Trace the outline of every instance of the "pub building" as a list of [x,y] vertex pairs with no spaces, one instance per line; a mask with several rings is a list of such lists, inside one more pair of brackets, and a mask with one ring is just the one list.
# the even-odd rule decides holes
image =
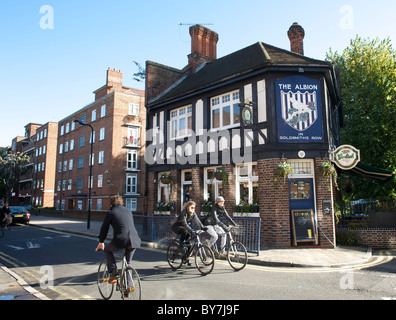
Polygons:
[[333,181],[322,174],[319,168],[329,160],[330,152],[340,145],[339,129],[342,122],[342,107],[337,75],[331,63],[306,57],[303,52],[304,29],[295,22],[287,32],[291,45],[290,51],[259,42],[220,58],[216,56],[219,34],[201,25],[191,26],[189,30],[191,38],[191,52],[188,56],[188,65],[181,70],[150,61],[146,62],[146,93],[147,115],[146,150],[145,157],[148,173],[147,210],[149,215],[154,213],[158,207],[170,202],[172,214],[180,212],[184,203],[190,199],[196,202],[196,213],[204,212],[207,204],[219,196],[225,197],[225,206],[230,215],[236,217],[235,207],[251,208],[254,212],[244,215],[261,218],[260,235],[261,248],[282,248],[314,246],[328,248],[335,247],[334,190]]

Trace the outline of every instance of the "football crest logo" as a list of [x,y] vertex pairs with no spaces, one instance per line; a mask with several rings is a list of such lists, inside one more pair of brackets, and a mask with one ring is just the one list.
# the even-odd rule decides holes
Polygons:
[[317,108],[317,101],[316,92],[294,92],[290,91],[286,92],[281,89],[281,101],[282,119],[290,126],[295,129],[299,131],[304,131],[310,127],[314,124],[318,117]]

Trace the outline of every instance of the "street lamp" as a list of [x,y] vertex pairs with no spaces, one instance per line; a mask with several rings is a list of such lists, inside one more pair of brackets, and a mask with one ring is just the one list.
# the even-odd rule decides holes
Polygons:
[[72,122],[78,123],[83,126],[89,126],[91,129],[90,149],[89,168],[89,183],[88,187],[89,191],[88,202],[88,214],[87,225],[87,229],[90,229],[91,208],[91,197],[92,177],[92,164],[93,138],[93,133],[94,131],[92,126],[80,120],[75,120]]

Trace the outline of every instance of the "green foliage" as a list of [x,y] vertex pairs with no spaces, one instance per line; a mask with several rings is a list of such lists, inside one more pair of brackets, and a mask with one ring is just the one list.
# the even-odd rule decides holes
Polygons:
[[358,246],[361,244],[361,240],[359,236],[356,232],[350,231],[338,231],[336,235],[337,243],[338,245],[349,246]]
[[[330,51],[327,55],[327,60],[331,61],[340,72],[341,90],[343,102],[344,126],[341,130],[341,138],[342,144],[350,144],[361,150],[361,162],[367,164],[392,171],[396,170],[396,52],[392,47],[390,39],[381,41],[377,38],[373,40],[356,37],[345,50],[342,54]],[[396,180],[381,185],[368,180],[354,179],[354,187],[351,191],[351,198],[382,199],[396,198]]]
[[25,173],[26,169],[25,165],[30,162],[30,157],[26,154],[20,152],[12,153],[2,150],[0,153],[0,185],[6,190],[4,195],[9,203],[11,195],[13,191],[19,180],[19,177]]

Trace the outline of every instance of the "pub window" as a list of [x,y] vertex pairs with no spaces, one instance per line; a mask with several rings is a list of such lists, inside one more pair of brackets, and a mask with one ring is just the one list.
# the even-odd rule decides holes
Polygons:
[[258,203],[259,198],[258,185],[258,174],[257,163],[245,163],[236,166],[236,188],[237,186],[236,195],[236,204],[243,203],[247,205],[252,204]]
[[213,203],[214,203],[216,198],[220,196],[223,196],[223,187],[222,180],[219,180],[214,177],[214,172],[216,169],[216,167],[211,167],[209,168],[205,168],[204,171],[204,200],[207,200]]
[[185,137],[191,135],[192,127],[192,105],[187,106],[177,109],[170,111],[171,134],[171,139],[175,139]]
[[211,98],[211,129],[224,129],[226,128],[240,125],[239,91],[235,91],[223,95]]
[[158,185],[158,202],[165,203],[166,203],[170,200],[171,184],[165,184],[161,182],[160,177],[165,174],[168,175],[171,173],[167,172],[161,172],[159,173],[158,174],[158,180],[159,178]]

